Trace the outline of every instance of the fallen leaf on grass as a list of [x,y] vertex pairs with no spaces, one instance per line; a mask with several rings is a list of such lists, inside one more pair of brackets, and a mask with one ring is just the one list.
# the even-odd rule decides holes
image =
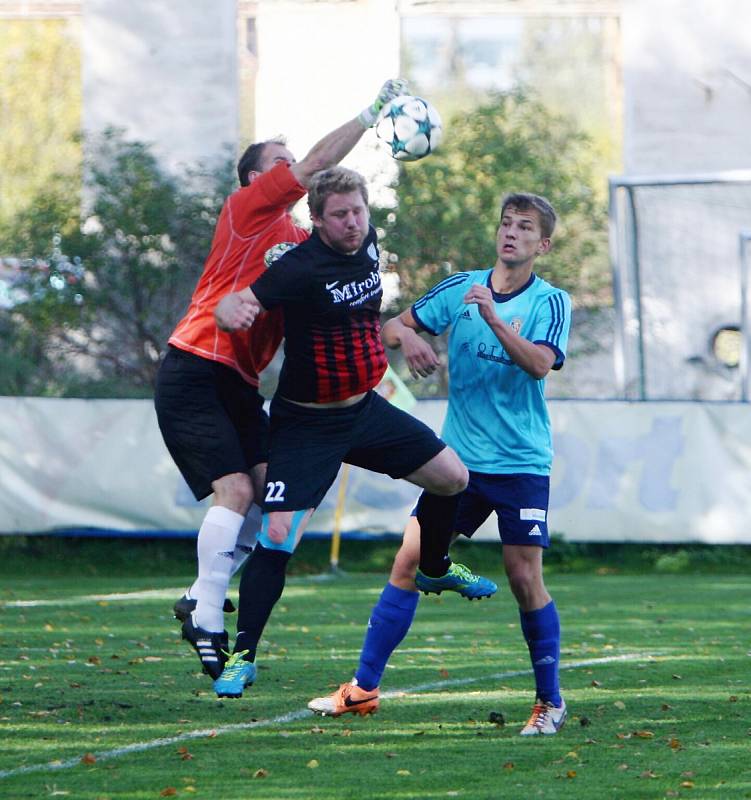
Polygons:
[[682,745],[679,739],[674,737],[669,740],[668,744],[671,749],[676,750],[682,749]]
[[505,718],[502,712],[490,711],[487,721],[500,727],[505,726]]
[[310,729],[310,733],[315,734],[321,734],[325,732],[325,731],[326,730],[319,726],[315,726]]
[[673,674],[672,677],[673,679],[678,680],[682,680],[682,676],[678,674]]
[[566,776],[568,779],[572,779],[576,777],[578,773],[574,770],[570,770],[566,772]]
[[514,762],[505,762],[503,765],[503,769],[510,770],[514,770],[515,766]]
[[86,764],[92,764],[96,763],[96,757],[91,753],[86,753],[81,759],[81,763]]
[[178,748],[177,752],[180,756],[182,760],[189,760],[193,759],[193,756],[185,746]]
[[617,708],[623,711],[626,707],[624,702],[619,700],[613,703],[613,705]]
[[695,784],[691,781],[682,781],[680,785],[681,788],[693,788]]
[[101,665],[101,659],[100,657],[96,655],[92,655],[87,658],[87,662],[93,665]]
[[263,768],[260,768],[254,772],[252,777],[255,778],[265,778],[269,776],[269,771]]
[[168,797],[177,795],[177,788],[169,786],[163,789],[160,793],[160,797]]
[[654,771],[650,770],[646,770],[641,773],[639,777],[641,778],[645,778],[654,779],[658,777],[656,773]]
[[586,727],[590,725],[591,721],[588,717],[584,716],[583,715],[580,719],[580,726],[582,727]]
[[661,710],[664,711],[672,710],[672,706],[666,703],[663,703],[661,706]]
[[398,757],[398,754],[393,752],[388,752],[384,755],[388,758],[394,758]]
[[309,768],[314,769],[318,767],[320,763],[315,759],[313,759],[308,762],[306,766]]
[[654,738],[654,733],[649,730],[638,730],[634,731],[633,735],[639,738]]
[[439,674],[444,678],[448,678],[449,676],[449,672],[447,669],[443,668],[439,671]]
[[402,776],[407,776],[412,775],[410,771],[405,769],[401,769],[396,771],[396,774]]
[[731,695],[729,698],[729,702],[734,703],[735,703],[738,701],[738,697],[734,695]]
[[596,680],[592,680],[591,682],[591,686],[595,688],[599,688],[602,685],[600,681]]

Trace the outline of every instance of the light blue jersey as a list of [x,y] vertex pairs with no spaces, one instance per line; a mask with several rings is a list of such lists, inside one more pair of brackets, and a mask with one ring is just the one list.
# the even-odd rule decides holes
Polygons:
[[[448,343],[449,373],[449,404],[441,437],[456,451],[469,470],[490,474],[527,473],[545,475],[550,473],[553,452],[550,420],[544,396],[545,381],[535,379],[512,361],[491,329],[481,317],[476,304],[465,305],[463,299],[472,284],[490,285],[491,268],[454,274],[439,283],[412,306],[413,319],[427,332],[437,336],[451,325]],[[560,369],[564,362],[571,318],[571,305],[569,295],[533,274],[525,286],[510,295],[493,292],[496,314],[529,341],[548,345],[557,357],[552,369]]]

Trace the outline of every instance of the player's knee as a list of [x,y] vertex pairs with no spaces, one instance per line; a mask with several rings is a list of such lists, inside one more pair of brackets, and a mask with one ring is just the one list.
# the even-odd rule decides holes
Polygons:
[[528,606],[531,601],[538,593],[538,581],[534,573],[523,565],[516,565],[506,570],[510,590],[522,607]]
[[216,503],[239,513],[245,515],[250,507],[254,497],[251,479],[246,473],[235,473],[223,477],[215,481],[211,486],[214,490]]
[[469,476],[468,471],[464,464],[457,458],[451,462],[445,472],[442,484],[442,491],[436,493],[448,496],[458,494],[464,491],[468,484]]
[[271,542],[277,545],[284,544],[289,536],[290,532],[290,526],[280,521],[269,522],[268,533],[268,537]]

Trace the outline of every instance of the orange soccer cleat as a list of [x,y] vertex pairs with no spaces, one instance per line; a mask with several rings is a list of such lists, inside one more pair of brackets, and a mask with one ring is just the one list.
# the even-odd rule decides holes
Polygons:
[[358,686],[355,679],[351,682],[342,684],[335,692],[330,695],[313,699],[308,704],[309,709],[320,715],[337,717],[345,713],[351,713],[363,716],[374,713],[379,708],[379,688],[367,691]]

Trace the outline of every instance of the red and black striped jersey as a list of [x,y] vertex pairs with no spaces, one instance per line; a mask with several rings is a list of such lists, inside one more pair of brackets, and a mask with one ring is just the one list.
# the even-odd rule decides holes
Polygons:
[[251,287],[262,306],[267,310],[281,305],[284,313],[285,357],[279,380],[278,395],[293,401],[322,403],[338,401],[369,390],[379,383],[386,369],[387,361],[380,335],[380,310],[382,294],[377,237],[372,225],[361,248],[352,255],[343,254],[326,245],[315,230],[309,239],[282,255]]

